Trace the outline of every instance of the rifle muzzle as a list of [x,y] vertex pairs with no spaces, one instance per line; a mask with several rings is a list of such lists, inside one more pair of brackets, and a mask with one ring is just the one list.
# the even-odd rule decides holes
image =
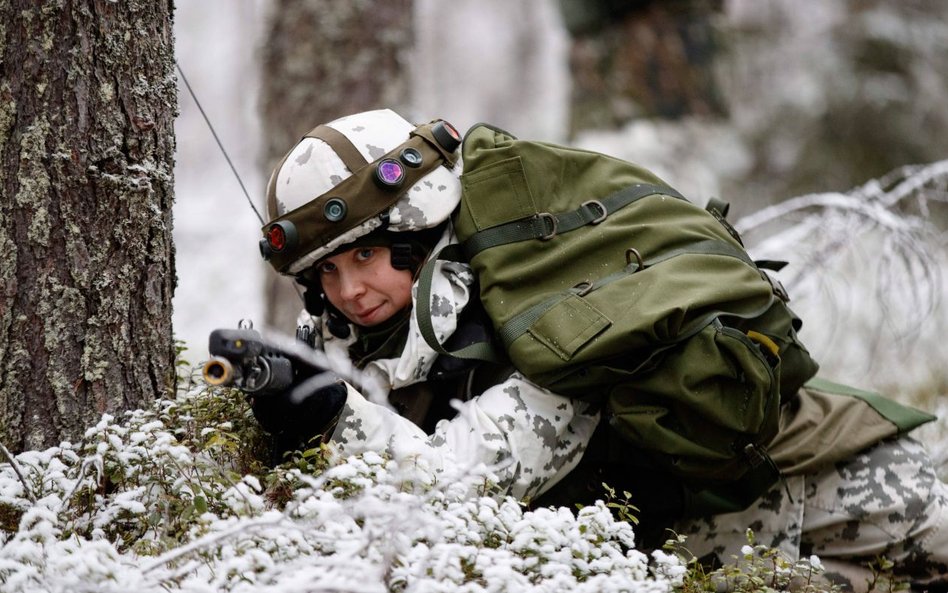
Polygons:
[[205,363],[202,371],[205,382],[212,386],[230,385],[234,383],[236,379],[235,369],[231,362],[225,358],[219,357],[213,357]]

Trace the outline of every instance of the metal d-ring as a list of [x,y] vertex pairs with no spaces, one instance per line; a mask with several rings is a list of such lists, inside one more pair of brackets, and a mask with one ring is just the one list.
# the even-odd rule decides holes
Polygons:
[[601,214],[595,219],[589,222],[588,224],[596,225],[606,220],[609,214],[607,209],[601,201],[597,200],[589,200],[581,204],[582,207],[593,205],[598,209]]
[[644,261],[640,253],[634,248],[628,248],[625,253],[627,265],[631,265],[634,256],[637,266],[635,271],[638,271],[644,268]]
[[558,225],[557,220],[555,216],[549,213],[538,213],[538,218],[542,220],[547,218],[550,222],[552,229],[550,233],[541,236],[538,238],[545,241],[551,239],[555,237],[557,233]]
[[576,291],[576,295],[582,297],[587,295],[593,288],[593,284],[589,280],[585,280],[572,287]]

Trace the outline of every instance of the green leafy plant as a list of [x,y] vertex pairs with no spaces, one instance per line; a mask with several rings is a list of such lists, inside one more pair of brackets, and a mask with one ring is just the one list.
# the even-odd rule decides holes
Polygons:
[[891,560],[882,557],[878,557],[868,563],[868,567],[871,573],[871,577],[868,583],[868,591],[877,591],[881,593],[894,593],[900,591],[908,591],[910,587],[909,583],[904,579],[900,579],[894,575],[895,564]]
[[818,557],[814,556],[793,561],[789,560],[776,549],[756,543],[754,533],[747,529],[747,545],[743,546],[740,555],[732,557],[732,561],[717,568],[708,568],[686,548],[686,537],[676,534],[667,540],[662,549],[679,557],[688,568],[677,590],[683,593],[697,593],[724,590],[735,593],[774,593],[778,592],[811,593],[836,593],[840,589],[822,577],[823,567]]
[[605,483],[601,483],[606,493],[606,507],[612,509],[618,519],[629,523],[635,525],[639,523],[638,515],[639,509],[630,503],[631,495],[628,491],[623,491],[621,499],[617,494],[614,488]]

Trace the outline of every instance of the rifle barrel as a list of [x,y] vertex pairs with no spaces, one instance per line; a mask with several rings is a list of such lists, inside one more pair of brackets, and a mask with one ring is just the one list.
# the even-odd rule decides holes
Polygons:
[[235,381],[235,369],[231,362],[225,358],[221,357],[213,357],[205,363],[202,371],[203,377],[208,384],[213,386],[230,385]]

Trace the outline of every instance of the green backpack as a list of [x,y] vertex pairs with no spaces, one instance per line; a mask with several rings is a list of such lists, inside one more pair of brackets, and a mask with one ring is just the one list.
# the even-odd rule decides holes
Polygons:
[[[469,262],[477,274],[480,298],[508,358],[529,380],[558,394],[600,402],[609,429],[657,466],[700,488],[742,480],[754,484],[750,501],[776,480],[777,473],[764,448],[777,432],[780,403],[816,373],[817,365],[797,338],[800,321],[786,306],[786,292],[751,259],[719,209],[697,207],[649,171],[625,161],[594,152],[517,139],[504,131],[482,124],[470,129],[463,141],[462,200],[453,220],[460,241],[438,257]],[[441,348],[429,324],[421,324],[426,341],[442,353],[464,358],[491,358],[490,348],[480,343],[452,353]],[[431,261],[420,276],[419,320],[430,315]]]

